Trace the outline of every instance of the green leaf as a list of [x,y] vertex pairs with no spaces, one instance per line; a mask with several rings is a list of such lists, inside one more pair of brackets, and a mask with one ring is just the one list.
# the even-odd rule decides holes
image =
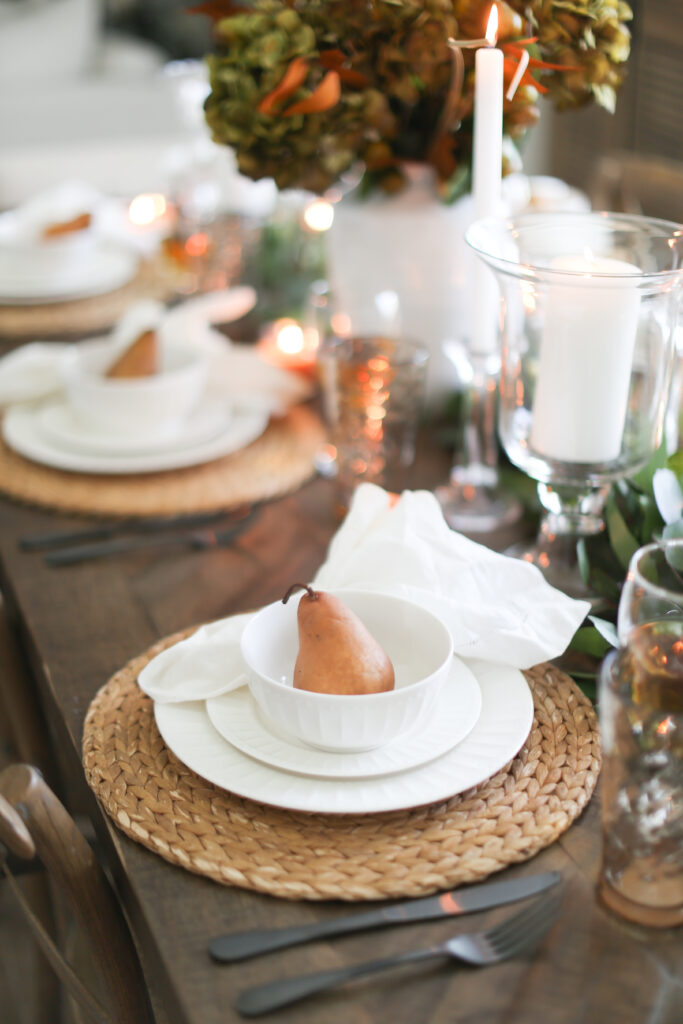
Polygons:
[[570,649],[591,655],[597,658],[602,658],[610,649],[611,645],[598,631],[595,627],[591,626],[580,627],[574,635],[570,644]]
[[683,487],[683,449],[679,449],[669,457],[666,464],[667,468],[674,472],[681,486]]
[[663,440],[659,447],[650,460],[647,465],[631,477],[631,481],[642,491],[652,494],[652,481],[655,471],[658,469],[666,467],[667,463],[666,443]]
[[616,603],[619,599],[621,588],[621,581],[615,580],[613,576],[606,572],[593,566],[591,570],[589,583],[596,592],[596,593],[607,598]]
[[593,615],[588,616],[589,621],[593,623],[594,627],[607,642],[611,647],[619,647],[618,637],[615,625],[611,622]]
[[572,676],[588,699],[595,705],[596,700],[596,686],[595,675],[591,675],[580,673],[572,673]]
[[652,485],[657,507],[665,523],[675,523],[683,514],[683,490],[675,473],[670,468],[662,468],[656,470],[653,476]]
[[614,497],[611,493],[607,503],[605,517],[610,543],[623,569],[627,569],[632,556],[639,547],[639,543],[630,531],[618,507]]
[[590,563],[585,540],[581,538],[577,543],[577,556],[578,566],[583,584],[589,587],[590,571]]
[[[662,537],[666,540],[683,538],[683,517],[676,522],[665,525]],[[672,568],[678,572],[683,572],[683,544],[680,551],[675,551],[671,550],[667,551],[666,556],[667,561]]]

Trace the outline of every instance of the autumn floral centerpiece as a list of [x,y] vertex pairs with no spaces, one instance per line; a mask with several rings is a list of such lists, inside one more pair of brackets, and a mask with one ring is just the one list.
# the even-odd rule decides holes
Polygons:
[[[460,83],[455,79],[452,41],[481,39],[492,0],[259,0],[239,4],[226,0],[210,0],[194,9],[214,17],[217,51],[209,56],[211,91],[204,110],[215,141],[233,147],[241,173],[255,179],[272,176],[280,188],[299,187],[322,193],[353,165],[361,165],[365,186],[379,185],[389,193],[400,189],[404,181],[402,167],[409,161],[433,166],[443,196],[465,189],[471,160],[474,82],[474,50],[464,48],[465,72]],[[526,66],[513,98],[504,103],[505,160],[511,170],[518,161],[516,145],[539,117],[538,100],[545,93],[559,110],[594,102],[612,111],[630,50],[630,7],[620,0],[497,0],[499,19],[498,45],[503,49],[506,89],[523,59]]]

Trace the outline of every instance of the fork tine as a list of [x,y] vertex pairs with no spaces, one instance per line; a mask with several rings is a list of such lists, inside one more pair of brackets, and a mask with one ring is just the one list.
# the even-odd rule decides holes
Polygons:
[[497,954],[501,956],[509,956],[513,952],[532,944],[540,938],[553,922],[559,907],[559,892],[542,897],[529,908],[521,911],[513,917],[487,932],[485,937]]

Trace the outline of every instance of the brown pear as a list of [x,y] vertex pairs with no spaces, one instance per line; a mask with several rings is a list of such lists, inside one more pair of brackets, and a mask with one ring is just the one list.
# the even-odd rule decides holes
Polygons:
[[126,379],[147,376],[151,376],[159,372],[159,350],[157,335],[153,330],[147,330],[138,336],[111,365],[106,374],[107,378]]
[[306,590],[299,603],[297,615],[299,642],[299,649],[294,669],[294,688],[330,694],[361,695],[391,690],[394,686],[394,670],[390,659],[359,618],[337,597],[302,584],[293,584],[283,599],[284,604],[295,589],[302,588]]
[[92,218],[90,213],[85,212],[74,217],[67,221],[54,222],[44,227],[42,232],[42,236],[45,241],[66,235],[73,234],[86,229],[90,226]]

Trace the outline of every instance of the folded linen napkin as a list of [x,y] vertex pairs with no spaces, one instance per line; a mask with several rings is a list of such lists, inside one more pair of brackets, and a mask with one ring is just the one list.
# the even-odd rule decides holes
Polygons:
[[[588,602],[574,601],[550,586],[535,566],[495,553],[451,530],[445,522],[439,505],[432,493],[406,491],[393,506],[389,493],[374,485],[362,484],[355,493],[349,513],[330,545],[327,558],[312,582],[321,589],[361,589],[405,596],[434,611],[449,626],[458,657],[482,659],[524,669],[561,654],[590,608]],[[143,690],[161,703],[201,699],[235,689],[246,681],[239,653],[239,637],[250,616],[244,615],[212,623],[205,631],[171,648],[147,664],[138,681]]]
[[[209,396],[229,402],[235,406],[261,409],[280,416],[292,405],[310,396],[313,384],[299,375],[263,362],[253,348],[236,345],[211,326],[216,323],[228,323],[246,314],[254,305],[257,296],[252,288],[241,286],[190,299],[168,311],[159,303],[147,301],[133,305],[113,329],[110,336],[115,351],[124,347],[145,329],[158,329],[163,346],[164,341],[190,341],[208,356],[209,364]],[[0,360],[0,408],[16,403],[39,400],[61,392],[63,379],[62,368],[64,359],[71,346],[48,342],[34,342],[19,348]]]

